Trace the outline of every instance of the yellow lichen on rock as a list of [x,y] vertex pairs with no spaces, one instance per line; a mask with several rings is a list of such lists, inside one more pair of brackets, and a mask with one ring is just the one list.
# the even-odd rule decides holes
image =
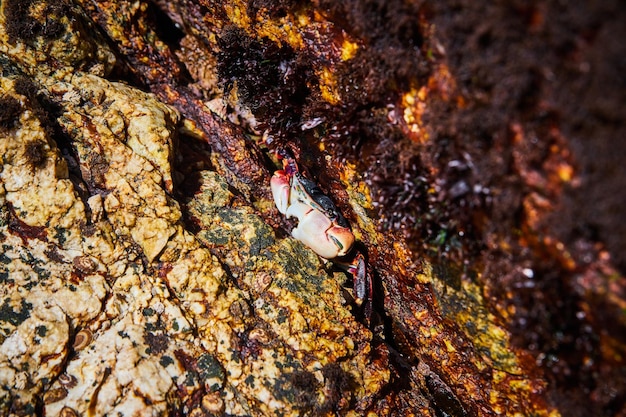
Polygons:
[[[166,401],[175,380],[196,371],[180,364],[218,350],[219,342],[233,338],[227,309],[237,296],[237,290],[218,300],[218,295],[229,287],[219,263],[182,228],[178,204],[167,196],[167,178],[171,178],[170,153],[176,113],[145,94],[131,88],[92,77],[77,75],[78,86],[45,80],[58,97],[76,93],[88,104],[79,111],[72,101],[63,102],[60,120],[77,152],[79,170],[85,183],[70,179],[64,159],[46,131],[34,97],[24,97],[14,92],[15,78],[2,78],[3,93],[15,96],[22,108],[16,115],[15,127],[1,131],[0,148],[4,156],[1,167],[3,264],[1,273],[9,279],[1,286],[4,336],[1,355],[3,386],[14,386],[10,380],[24,380],[23,387],[12,388],[15,407],[25,406],[38,392],[47,391],[47,412],[54,414],[67,407],[82,415],[90,409],[97,415],[122,411],[128,415],[144,414],[147,399],[153,412],[164,413],[171,405]],[[88,207],[101,212],[90,217],[75,185],[99,190],[105,197],[90,196]],[[162,279],[152,275],[142,259],[154,268],[161,252],[170,266]],[[74,382],[73,386],[49,385],[62,371]],[[200,327],[207,336],[198,345],[190,338],[191,329]],[[28,163],[29,145],[37,140],[36,164]],[[212,305],[196,318],[194,305]],[[71,340],[83,333],[92,335],[78,345]],[[168,286],[179,289],[172,304]],[[228,343],[229,355],[222,355],[225,363],[231,360],[232,346]],[[71,345],[82,353],[69,359]],[[199,381],[190,384],[188,390],[201,389]],[[119,129],[114,126],[132,126],[135,117],[136,128]],[[194,301],[194,293],[202,296]]]
[[329,68],[323,68],[318,71],[319,84],[319,88],[323,99],[329,103],[333,105],[337,105],[341,100],[341,96],[338,90],[337,83],[335,76]]
[[[248,318],[253,323],[263,323],[262,327],[254,327],[249,334],[255,334],[252,350],[256,356],[265,356],[265,349],[271,349],[272,361],[264,367],[269,373],[255,371],[259,365],[248,357],[247,374],[272,385],[281,384],[286,374],[302,372],[315,374],[326,367],[342,362],[342,372],[356,380],[364,379],[364,373],[369,375],[367,386],[353,394],[356,400],[366,398],[386,383],[390,374],[380,371],[371,373],[367,371],[369,350],[362,345],[371,335],[356,323],[341,296],[340,282],[325,274],[319,257],[294,239],[277,239],[269,227],[249,209],[243,207],[231,208],[223,206],[233,198],[224,180],[209,172],[202,172],[192,181],[199,182],[199,191],[188,205],[190,213],[203,228],[198,237],[208,246],[219,252],[224,259],[229,259],[229,269],[237,278],[238,285],[250,298],[254,315]],[[269,403],[279,401],[271,391],[265,394]],[[272,362],[280,367],[282,372],[270,371]],[[323,403],[328,400],[320,393],[319,402]],[[316,393],[315,383],[310,389]]]
[[[371,333],[356,322],[342,295],[342,287],[319,257],[292,238],[278,238],[251,202],[235,196],[224,178],[209,170],[198,172],[200,189],[186,201],[179,203],[176,176],[178,113],[149,94],[124,84],[104,79],[114,61],[107,48],[94,39],[83,20],[62,17],[60,29],[69,42],[37,36],[31,43],[10,39],[0,23],[0,97],[10,104],[0,127],[0,296],[0,412],[26,409],[31,403],[40,403],[46,415],[165,415],[172,412],[201,413],[296,416],[316,411],[366,406],[391,377],[385,367],[369,369]],[[285,25],[275,32],[295,46],[299,32]],[[41,13],[47,3],[34,1],[29,13]],[[245,162],[244,155],[231,155],[236,162]],[[220,155],[212,154],[210,159],[217,167]],[[123,33],[110,32],[114,40]]]
[[[229,261],[234,272],[241,267],[244,293],[233,287],[219,261],[182,226],[180,206],[166,194],[171,173],[170,159],[176,114],[147,94],[91,76],[77,74],[70,83],[43,79],[50,97],[75,97],[63,102],[58,120],[76,152],[77,171],[83,179],[72,178],[56,144],[41,126],[42,120],[31,110],[34,98],[16,96],[24,106],[14,129],[3,133],[0,146],[5,155],[2,166],[3,244],[14,249],[4,252],[6,264],[1,271],[21,286],[1,286],[5,297],[2,311],[10,311],[3,347],[3,381],[23,380],[23,387],[3,392],[16,398],[15,404],[26,404],[38,393],[46,393],[46,413],[55,414],[70,409],[77,413],[140,415],[149,400],[151,413],[164,413],[170,409],[169,393],[176,388],[174,381],[184,381],[189,396],[207,383],[224,398],[218,408],[233,414],[271,415],[279,408],[287,415],[298,415],[301,406],[279,395],[281,389],[302,390],[285,375],[313,374],[348,357],[338,375],[359,379],[367,364],[366,350],[357,352],[359,328],[342,302],[339,285],[324,273],[318,257],[293,240],[276,242],[272,232],[249,207],[228,208],[227,186],[204,186],[217,217],[209,222],[211,233],[228,238],[229,245],[245,249]],[[24,154],[33,137],[42,142],[42,154],[36,167],[24,162]],[[319,402],[331,401],[322,394],[327,378],[322,375],[312,390]],[[370,376],[372,390],[381,387],[388,376],[380,372]],[[300,267],[296,267],[288,254],[296,252],[302,256]],[[5,91],[13,90],[14,79],[1,79]],[[128,128],[136,115],[143,124],[134,131]],[[207,365],[206,378],[197,376],[199,363]],[[248,334],[249,347],[243,347],[237,334]],[[257,282],[262,274],[273,277],[260,288]],[[78,188],[94,194],[82,202]],[[357,392],[358,398],[372,394],[368,389]],[[25,360],[35,372],[23,372]],[[22,291],[27,284],[37,290]],[[69,356],[75,348],[81,354]],[[250,317],[250,304],[256,312]]]
[[[18,6],[13,2],[0,2],[0,53],[9,57],[28,75],[37,78],[42,75],[54,75],[59,78],[71,77],[76,69],[102,76],[111,71],[115,63],[115,56],[100,36],[83,17],[77,7],[68,5],[64,11],[51,6],[49,2],[38,0]],[[20,30],[10,30],[11,25],[15,25],[16,21],[30,20],[31,28],[54,26],[54,33],[46,32],[45,28],[40,34],[33,30],[30,34],[26,24],[22,25]],[[50,65],[51,60],[57,60],[56,65]]]

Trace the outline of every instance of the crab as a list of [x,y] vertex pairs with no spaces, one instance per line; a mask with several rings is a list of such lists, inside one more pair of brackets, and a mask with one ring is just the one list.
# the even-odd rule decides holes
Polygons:
[[368,321],[371,314],[372,284],[363,253],[355,248],[355,237],[348,222],[328,196],[324,194],[315,182],[307,178],[301,173],[295,160],[291,153],[283,149],[276,153],[284,168],[276,171],[271,179],[271,189],[274,201],[279,211],[287,217],[295,217],[298,221],[297,227],[292,230],[292,236],[311,249],[324,259],[332,261],[352,275],[353,281],[355,302],[359,307],[366,301],[365,314]]

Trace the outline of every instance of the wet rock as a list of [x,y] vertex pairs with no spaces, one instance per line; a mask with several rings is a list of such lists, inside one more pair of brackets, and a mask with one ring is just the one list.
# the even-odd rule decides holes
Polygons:
[[[366,408],[390,375],[384,366],[374,373],[369,370],[371,333],[355,320],[341,295],[341,287],[316,255],[292,239],[278,238],[251,204],[238,198],[237,205],[225,179],[210,169],[196,172],[201,189],[182,206],[196,222],[196,235],[187,229],[181,206],[172,196],[177,190],[173,166],[178,144],[179,113],[141,90],[102,77],[111,67],[107,54],[57,55],[40,55],[41,43],[49,42],[54,52],[62,40],[37,37],[35,46],[2,34],[0,91],[4,100],[14,104],[4,116],[0,133],[0,177],[1,303],[0,409],[27,413],[31,404],[40,404],[46,415],[158,415],[202,412],[235,415],[290,415]],[[81,39],[90,35],[69,24],[64,30]],[[32,60],[42,69],[36,72],[28,65]],[[84,73],[86,68],[101,68],[101,72]],[[311,384],[301,384],[303,374]]]
[[[563,271],[573,275],[577,324],[586,336],[572,340],[539,324],[545,338],[587,352],[579,360],[588,376],[611,375],[590,396],[610,408],[624,406],[611,401],[624,367],[605,372],[605,363],[621,363],[623,320],[619,320],[624,286],[603,247],[580,238],[573,249],[541,230],[566,188],[579,185],[567,138],[539,99],[544,66],[530,77],[514,62],[493,66],[491,48],[500,47],[488,25],[476,25],[475,38],[465,39],[470,22],[449,17],[449,3],[384,2],[286,2],[110,2],[39,0],[6,0],[0,6],[0,398],[0,413],[62,415],[367,415],[559,415],[538,362],[567,375],[574,367],[550,353],[530,358],[510,331],[514,322],[530,341],[538,333],[526,332],[525,312],[514,307],[530,304],[552,321],[560,305],[553,282],[568,290],[567,279],[545,280]],[[350,276],[289,236],[295,224],[277,213],[267,184],[279,163],[271,151],[289,147],[304,173],[329,195],[350,223],[374,281],[372,321],[352,300]],[[527,52],[547,50],[540,37],[544,8],[526,8],[529,28],[516,26]],[[462,10],[483,23],[477,7]],[[463,29],[438,33],[439,24]],[[596,337],[605,322],[613,332]],[[571,44],[584,48],[590,37]],[[494,16],[505,6],[492,5]]]

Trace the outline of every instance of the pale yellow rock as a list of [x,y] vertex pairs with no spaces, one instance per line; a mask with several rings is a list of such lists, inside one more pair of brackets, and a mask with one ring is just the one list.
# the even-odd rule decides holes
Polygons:
[[[367,373],[369,333],[356,322],[341,295],[341,283],[328,273],[319,257],[291,238],[278,239],[250,202],[242,199],[248,191],[239,189],[237,200],[224,179],[211,170],[198,172],[198,192],[182,204],[175,200],[174,164],[179,114],[150,95],[125,84],[104,79],[114,59],[99,41],[80,46],[90,35],[79,21],[63,20],[70,32],[67,45],[52,39],[45,54],[21,43],[9,44],[3,26],[4,13],[0,13],[0,55],[19,70],[33,92],[29,97],[16,93],[16,81],[21,75],[7,70],[0,79],[0,95],[14,97],[22,107],[12,128],[0,129],[0,292],[0,413],[46,399],[42,412],[51,416],[72,410],[76,415],[165,416],[182,403],[190,404],[190,416],[203,410],[233,415],[298,416],[326,405],[330,397],[344,395],[348,404],[371,396],[390,379],[387,373]],[[342,393],[328,393],[323,370],[332,365],[339,378],[365,385]],[[196,235],[187,229],[183,213],[194,216],[201,231]],[[47,112],[36,93],[57,104],[58,112]],[[301,375],[313,376],[314,386],[304,387],[296,384]],[[50,133],[49,124],[55,125],[61,138]],[[39,157],[31,160],[33,143]],[[211,161],[219,161],[221,155],[211,154]]]

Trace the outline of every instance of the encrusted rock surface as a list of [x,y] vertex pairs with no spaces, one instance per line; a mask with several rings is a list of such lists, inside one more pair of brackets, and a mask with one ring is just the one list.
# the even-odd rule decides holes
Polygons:
[[[582,239],[569,244],[544,227],[564,195],[581,184],[569,138],[549,115],[538,79],[549,78],[550,70],[532,71],[515,63],[493,64],[497,49],[499,14],[509,6],[493,4],[490,23],[469,36],[461,12],[482,21],[481,6],[455,9],[457,2],[358,1],[348,2],[40,0],[2,0],[0,10],[0,415],[92,416],[219,415],[257,416],[338,415],[424,416],[567,415],[577,407],[565,403],[582,392],[606,411],[624,409],[614,393],[623,392],[623,326],[624,282],[601,244]],[[348,219],[375,281],[371,321],[352,298],[350,277],[288,235],[295,224],[279,214],[270,197],[269,178],[279,165],[271,152],[282,146],[291,149],[305,175],[318,182]],[[542,18],[557,13],[547,2],[524,9],[529,18],[501,39],[524,39],[519,47],[543,65],[540,45],[552,34]],[[553,378],[573,373],[577,382],[593,381],[575,389]],[[434,22],[463,30],[441,33]],[[571,311],[553,315],[563,300]],[[562,287],[568,299],[551,301]],[[550,321],[529,326],[527,320]]]
[[[236,205],[224,179],[211,169],[201,169],[184,180],[200,186],[187,204],[199,236],[187,231],[179,203],[173,197],[179,113],[136,88],[103,78],[113,61],[97,61],[97,56],[112,59],[105,47],[102,53],[91,53],[95,41],[76,42],[55,56],[63,38],[50,43],[52,50],[42,57],[36,50],[7,39],[6,22],[1,22],[0,87],[3,109],[0,133],[0,237],[2,248],[0,268],[0,413],[62,415],[164,415],[168,414],[293,415],[368,408],[375,393],[389,380],[387,366],[371,366],[370,333],[354,319],[344,301],[339,283],[316,255],[291,238],[276,239],[273,229],[245,202]],[[67,36],[83,38],[89,34],[68,29]],[[74,56],[90,57],[75,66]]]

